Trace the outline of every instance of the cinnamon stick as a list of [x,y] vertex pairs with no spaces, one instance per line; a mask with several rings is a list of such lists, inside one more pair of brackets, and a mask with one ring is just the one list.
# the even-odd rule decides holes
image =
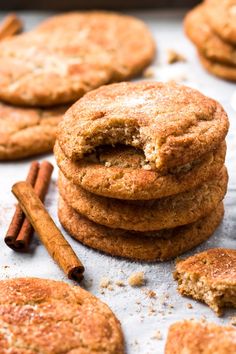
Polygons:
[[[40,166],[38,173],[38,174],[34,187],[35,192],[43,203],[49,186],[51,175],[53,171],[53,165],[46,161],[43,161]],[[32,226],[29,221],[25,218],[19,233],[14,243],[15,250],[21,251],[25,251],[27,250],[34,231]]]
[[12,191],[18,200],[21,207],[42,242],[51,256],[62,269],[69,278],[78,281],[83,279],[84,266],[78,258],[68,242],[65,239],[46,210],[43,204],[29,183],[25,182],[18,182],[12,186]]
[[[34,230],[30,223],[25,216],[19,205],[17,205],[15,213],[9,228],[6,235],[5,240],[6,244],[11,248],[16,251],[27,251],[33,234]],[[51,175],[53,171],[53,165],[46,161],[43,161],[40,166],[38,162],[33,162],[31,165],[30,171],[26,181],[31,184],[34,188],[36,193],[43,203],[49,186]]]
[[5,17],[3,21],[0,25],[0,40],[2,40],[8,37],[10,37],[22,31],[23,27],[22,21],[14,14],[9,14],[9,15]]
[[[16,250],[17,246],[15,244],[18,235],[22,227],[23,223],[25,219],[25,216],[19,204],[17,204],[14,215],[11,222],[5,237],[5,242],[8,246],[14,250]],[[38,173],[39,168],[39,164],[37,161],[33,161],[31,164],[29,172],[27,176],[26,181],[30,184],[34,186]],[[30,230],[27,231],[30,233]]]

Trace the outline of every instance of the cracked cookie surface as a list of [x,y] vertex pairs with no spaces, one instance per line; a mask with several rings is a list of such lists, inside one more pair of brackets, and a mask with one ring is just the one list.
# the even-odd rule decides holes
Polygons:
[[94,154],[89,155],[83,159],[75,162],[68,159],[65,155],[57,142],[54,148],[54,154],[58,165],[64,175],[76,185],[78,185],[92,193],[111,198],[136,200],[140,199],[145,200],[159,198],[180,193],[196,187],[217,174],[224,164],[226,149],[225,141],[215,150],[207,153],[198,160],[181,167],[171,169],[165,174],[158,173],[158,171],[152,170],[150,165],[146,163],[144,155],[141,151],[131,147],[120,146],[103,148],[98,151]]
[[203,55],[211,60],[213,60],[232,65],[236,65],[236,46],[231,44],[224,41],[212,30],[206,17],[205,10],[206,5],[199,5],[187,14],[184,23],[185,31],[188,36],[197,47],[202,54]]
[[203,184],[192,190],[168,197],[146,201],[125,201],[109,198],[94,195],[73,184],[60,172],[58,182],[59,192],[69,205],[78,212],[96,223],[112,228],[119,228],[127,230],[144,231],[159,230],[167,228],[172,228],[194,222],[208,214],[220,203],[226,193],[228,177],[226,168],[223,168],[218,175]]
[[65,283],[57,281],[35,278],[20,278],[0,281],[0,345],[2,354],[12,353],[17,354],[93,354],[97,353],[110,354],[124,354],[124,344],[120,324],[108,306],[92,295],[78,286],[71,286]]
[[190,296],[197,300],[203,301],[208,305],[219,315],[222,315],[222,307],[236,307],[236,250],[220,248],[214,248],[194,255],[184,260],[180,260],[176,265],[176,269],[174,276],[178,283],[178,290],[180,294]]
[[60,197],[59,201],[58,214],[60,222],[65,229],[71,236],[87,246],[109,254],[115,256],[128,258],[133,260],[148,261],[163,261],[171,259],[195,247],[209,238],[222,220],[224,210],[223,203],[220,203],[215,210],[205,217],[192,224],[178,227],[173,229],[163,230],[146,233],[128,231],[119,229],[112,229],[95,223],[84,217],[78,213],[72,208]]
[[0,160],[12,160],[24,158],[43,153],[51,152],[55,143],[58,123],[61,121],[62,117],[68,106],[63,106],[55,108],[46,109],[34,108],[25,108],[8,105],[0,102]]
[[206,12],[208,20],[211,26],[216,32],[224,40],[236,45],[236,0],[206,0],[205,3]]
[[107,83],[126,79],[134,76],[141,72],[152,60],[155,54],[155,48],[154,41],[149,31],[143,22],[133,17],[106,12],[95,12],[71,13],[52,17],[31,31],[0,42],[0,99],[10,103],[31,106],[46,106],[74,102],[88,91]]
[[61,124],[58,139],[60,145],[65,155],[73,161],[83,158],[85,154],[90,153],[97,147],[104,145],[122,144],[132,146],[143,151],[146,159],[153,167],[159,170],[183,165],[197,159],[210,150],[216,149],[224,139],[228,130],[228,118],[220,104],[191,88],[170,83],[146,82],[131,82],[104,86],[85,95],[67,111]]

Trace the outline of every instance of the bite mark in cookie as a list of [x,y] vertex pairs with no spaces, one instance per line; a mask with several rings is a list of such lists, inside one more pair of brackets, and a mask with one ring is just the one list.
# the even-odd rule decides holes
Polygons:
[[184,260],[179,261],[176,265],[176,269],[174,276],[178,283],[178,291],[183,295],[190,296],[197,300],[203,301],[215,311],[220,316],[224,307],[236,307],[236,250],[231,249],[215,248],[194,255]]
[[156,199],[180,193],[196,187],[216,175],[224,164],[226,149],[225,141],[215,150],[208,152],[197,160],[182,166],[172,168],[162,173],[152,169],[150,165],[146,162],[143,152],[135,148],[124,146],[106,147],[96,149],[95,153],[85,156],[82,160],[74,161],[69,160],[63,152],[58,142],[54,146],[54,153],[58,166],[66,177],[73,183],[80,186],[89,192],[106,197],[129,200],[143,200]]
[[61,124],[58,139],[60,145],[66,156],[74,161],[79,160],[99,146],[121,144],[128,145],[140,149],[144,152],[146,161],[157,169],[169,168],[184,165],[197,159],[205,153],[217,147],[224,139],[228,129],[228,121],[227,116],[222,107],[215,101],[203,95],[194,89],[174,84],[165,84],[154,82],[139,82],[135,83],[123,83],[104,86],[87,94],[69,109],[66,113],[65,118]]

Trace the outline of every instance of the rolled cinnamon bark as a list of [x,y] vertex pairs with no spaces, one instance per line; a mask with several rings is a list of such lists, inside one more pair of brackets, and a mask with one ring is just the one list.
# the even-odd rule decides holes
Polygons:
[[78,258],[68,242],[65,239],[46,210],[43,204],[29,183],[25,182],[19,182],[13,185],[12,190],[27,218],[30,222],[42,242],[51,256],[62,269],[69,278],[78,281],[83,279],[84,266]]
[[22,31],[23,27],[23,25],[20,19],[14,14],[9,14],[9,15],[5,17],[3,21],[0,25],[0,40],[2,40],[8,37],[10,37]]
[[[25,230],[27,226],[27,232],[28,238],[29,240],[33,230],[30,224],[26,222],[27,224],[28,225],[24,225],[25,223],[25,216],[19,204],[17,204],[14,215],[11,222],[6,234],[5,238],[5,242],[8,246],[14,250],[18,250],[20,248],[25,248],[26,244],[26,242],[23,246],[22,244],[16,245],[16,241],[18,236],[22,229],[23,225]],[[34,186],[38,175],[39,168],[39,164],[37,161],[33,161],[31,164],[29,172],[26,179],[27,182]],[[26,229],[24,232],[25,235]]]

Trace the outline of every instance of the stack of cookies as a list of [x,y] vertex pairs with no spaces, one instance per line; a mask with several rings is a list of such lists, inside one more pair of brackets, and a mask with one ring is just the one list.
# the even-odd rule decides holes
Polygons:
[[190,88],[171,83],[165,84],[154,82],[137,82],[107,85],[88,93],[69,109],[60,125],[58,139],[54,150],[56,159],[60,170],[58,183],[60,196],[59,207],[59,218],[61,223],[71,236],[88,246],[110,254],[144,261],[165,260],[175,257],[208,239],[223,219],[223,199],[227,189],[227,171],[224,165],[226,148],[225,139],[228,129],[227,115],[219,103]]
[[133,17],[106,12],[76,12],[51,17],[29,32],[1,41],[0,48],[0,160],[13,160],[51,151],[55,143],[57,126],[68,106],[89,91],[106,83],[128,79],[140,73],[153,60],[155,53],[155,46],[154,41],[149,31],[143,22]]
[[186,33],[192,42],[196,45],[199,55],[200,60],[205,68],[211,73],[222,78],[233,81],[236,81],[236,0],[206,0],[201,4],[188,13],[185,19],[185,29]]

